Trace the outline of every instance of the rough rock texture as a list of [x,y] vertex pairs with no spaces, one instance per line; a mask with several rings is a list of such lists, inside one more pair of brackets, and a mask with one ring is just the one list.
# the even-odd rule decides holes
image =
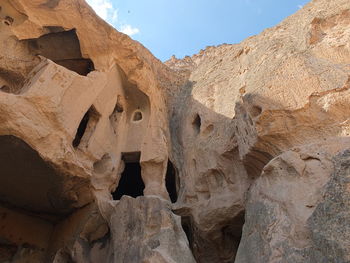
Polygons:
[[196,55],[179,60],[174,57],[163,64],[140,44],[115,30],[99,18],[83,0],[0,0],[0,262],[291,262],[350,262],[349,212],[350,84],[350,4],[348,0],[314,0],[280,24],[238,44],[206,48]]
[[[345,155],[342,159],[344,166],[335,157],[335,166],[331,160],[337,152],[350,147],[350,140],[343,138],[320,144],[307,145],[287,151],[273,159],[265,166],[261,175],[252,185],[246,207],[246,220],[243,230],[242,239],[235,262],[254,262],[255,258],[260,258],[262,262],[349,262],[342,256],[347,254],[349,233],[348,232],[349,212],[349,203],[346,199],[347,192],[341,184],[345,184],[350,171],[346,168]],[[344,253],[340,248],[337,252],[333,247],[345,247]],[[330,195],[332,199],[338,198],[331,203],[327,199]],[[342,239],[339,235],[340,231],[345,235]],[[327,240],[334,246],[326,245]]]

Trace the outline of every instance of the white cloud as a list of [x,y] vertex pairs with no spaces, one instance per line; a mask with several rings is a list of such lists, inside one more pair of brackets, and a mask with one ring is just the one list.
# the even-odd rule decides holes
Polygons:
[[112,3],[108,0],[87,0],[87,2],[95,11],[102,19],[107,20],[111,14],[112,13],[114,13],[114,9]]
[[140,30],[139,29],[128,24],[124,25],[122,25],[120,30],[121,32],[130,36],[134,35],[140,32]]
[[300,5],[299,3],[298,7],[299,9],[303,8],[303,5]]
[[114,7],[111,1],[109,0],[87,0],[87,2],[95,11],[100,17],[112,25],[118,30],[130,36],[134,35],[140,32],[140,30],[139,29],[128,24],[120,23],[118,19],[118,9]]

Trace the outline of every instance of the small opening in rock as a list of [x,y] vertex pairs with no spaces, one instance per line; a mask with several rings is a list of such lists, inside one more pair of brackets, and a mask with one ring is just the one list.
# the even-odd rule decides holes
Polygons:
[[6,16],[4,22],[7,26],[9,26],[13,24],[14,20],[12,17],[8,16]]
[[92,134],[98,121],[99,117],[99,115],[95,109],[92,105],[89,110],[86,112],[81,121],[79,125],[74,139],[72,143],[73,147],[75,147],[75,148],[79,146],[84,136],[86,137],[87,141]]
[[[139,152],[135,153],[129,153],[123,154],[123,159],[125,163],[125,167],[123,172],[119,181],[118,187],[116,189],[112,194],[114,200],[120,200],[123,195],[127,195],[135,198],[138,196],[143,196],[143,191],[145,187],[144,183],[141,176],[141,167],[139,162],[139,158],[140,154]],[[135,160],[138,156],[138,158],[135,162]]]
[[184,231],[188,240],[190,249],[193,251],[193,235],[191,227],[191,221],[189,217],[181,217],[181,224]]
[[233,253],[228,253],[228,257],[232,257],[233,256],[228,262],[233,262],[237,252],[241,239],[242,234],[242,230],[245,220],[245,211],[242,211],[236,216],[230,224],[222,228],[223,238],[223,247],[227,249],[229,251],[230,249]]
[[252,117],[256,117],[260,115],[262,112],[262,108],[260,106],[256,106],[256,105],[251,108],[251,113]]
[[176,171],[173,165],[169,159],[167,166],[166,179],[165,177],[166,188],[167,190],[172,203],[175,203],[177,200],[178,194],[177,196],[178,183]]
[[2,91],[7,93],[11,93],[11,90],[9,86],[5,85],[3,85],[0,89]]
[[119,100],[119,96],[118,95],[118,100],[113,111],[113,113],[122,113],[124,110],[122,105]]
[[192,123],[193,126],[195,130],[196,134],[199,134],[200,133],[201,123],[201,118],[198,113],[197,115],[196,113],[196,115]]
[[134,111],[133,117],[133,121],[136,122],[141,121],[143,117],[142,114],[142,112],[140,111],[136,111],[135,113]]

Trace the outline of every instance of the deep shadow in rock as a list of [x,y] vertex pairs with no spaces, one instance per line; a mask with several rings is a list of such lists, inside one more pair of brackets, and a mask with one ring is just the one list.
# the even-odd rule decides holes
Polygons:
[[45,57],[64,67],[81,75],[85,76],[89,73],[94,70],[94,64],[92,60],[88,58],[83,58],[80,47],[80,43],[77,35],[75,29],[61,32],[55,28],[51,28],[54,33],[49,33],[40,37],[35,39],[22,40],[27,43],[30,51],[35,55],[40,55]]
[[177,172],[174,166],[170,160],[168,160],[166,176],[165,178],[166,188],[168,192],[171,202],[174,203],[177,201],[178,196],[179,180]]
[[[72,197],[64,190],[67,176],[54,169],[49,163],[45,162],[35,150],[22,140],[14,136],[8,135],[0,136],[0,161],[2,169],[0,180],[0,198],[1,202],[23,209],[34,212],[53,214],[66,214],[74,210],[74,204],[77,200]],[[82,179],[78,179],[75,183],[79,188],[88,185],[88,180]]]
[[116,189],[112,194],[114,200],[120,200],[123,195],[131,196],[131,197],[135,198],[139,196],[143,196],[143,192],[145,185],[141,176],[140,154],[139,152],[135,153],[124,153],[122,158],[123,158],[125,165],[124,171],[122,173],[118,185]]

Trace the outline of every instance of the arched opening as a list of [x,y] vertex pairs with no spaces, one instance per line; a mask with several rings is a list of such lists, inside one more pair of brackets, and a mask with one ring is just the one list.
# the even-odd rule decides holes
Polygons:
[[140,152],[136,152],[132,153],[125,153],[121,156],[125,164],[125,167],[118,184],[118,186],[112,194],[114,200],[120,200],[123,195],[127,195],[135,198],[139,196],[143,196],[143,192],[145,185],[142,179],[141,175],[140,156]]
[[171,202],[174,203],[177,201],[178,194],[177,193],[178,185],[179,185],[176,171],[173,165],[170,160],[168,160],[167,169],[165,180],[166,188],[168,192]]
[[193,245],[194,239],[192,230],[191,225],[191,221],[190,217],[181,217],[181,224],[182,228],[184,231],[189,243],[189,246],[192,252],[193,252]]
[[135,111],[133,114],[133,119],[132,117],[133,122],[138,122],[142,120],[143,116],[141,111]]
[[[228,262],[233,262],[236,256],[241,239],[242,235],[242,231],[245,220],[245,211],[241,211],[241,212],[237,214],[235,218],[225,226],[223,227],[221,231],[223,236],[222,237],[223,250],[222,257],[225,258],[225,255]],[[226,253],[223,252],[225,251]]]
[[75,147],[75,148],[79,146],[82,140],[88,141],[94,131],[100,116],[100,115],[92,105],[89,110],[86,112],[81,121],[79,125],[74,139],[72,142],[73,147]]
[[198,113],[197,115],[196,113],[196,115],[192,123],[194,129],[197,135],[198,134],[200,133],[201,125],[201,118]]
[[36,39],[22,40],[27,43],[31,53],[35,55],[40,55],[45,57],[64,67],[81,75],[85,76],[89,73],[94,70],[94,65],[91,59],[83,58],[80,46],[80,42],[76,33],[76,29],[61,32],[56,26],[56,31],[54,27],[53,32],[44,35]]
[[10,207],[16,207],[34,213],[65,214],[73,211],[73,205],[75,202],[69,194],[64,191],[67,183],[79,193],[79,191],[85,191],[84,187],[88,185],[88,179],[72,179],[68,180],[67,176],[57,171],[47,162],[41,157],[37,151],[21,139],[11,135],[4,135],[0,137],[0,164],[1,168],[0,185],[0,203],[8,205]]

